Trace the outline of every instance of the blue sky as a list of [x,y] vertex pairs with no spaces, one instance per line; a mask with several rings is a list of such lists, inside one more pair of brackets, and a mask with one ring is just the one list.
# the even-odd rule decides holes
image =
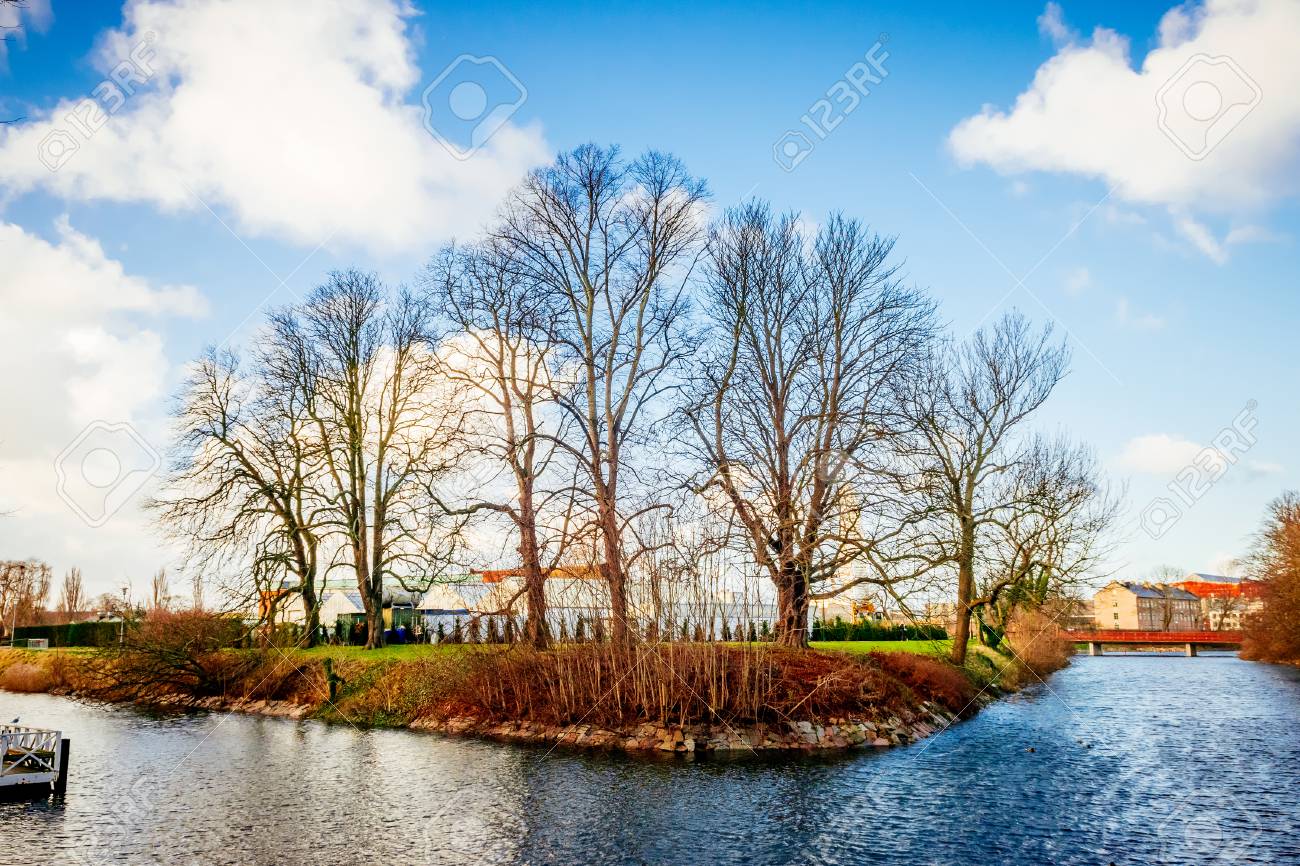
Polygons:
[[[808,4],[797,13],[774,5],[653,4],[615,10],[604,4],[417,4],[327,4],[307,22],[295,3],[232,3],[219,13],[205,1],[33,4],[5,50],[0,116],[26,118],[0,132],[0,259],[24,262],[17,275],[0,273],[0,352],[15,375],[0,391],[7,408],[0,426],[1,557],[44,557],[59,570],[80,564],[96,593],[131,578],[139,590],[163,559],[132,496],[101,522],[56,496],[58,455],[90,424],[128,422],[154,450],[163,446],[165,409],[183,364],[210,342],[246,337],[263,304],[292,301],[334,267],[354,264],[407,281],[443,240],[474,235],[500,194],[526,168],[586,140],[671,150],[708,181],[719,209],[754,194],[816,222],[839,209],[897,237],[910,279],[933,292],[954,334],[962,335],[1011,305],[1070,334],[1074,369],[1037,422],[1093,444],[1115,481],[1128,483],[1129,531],[1117,559],[1132,576],[1163,562],[1208,571],[1242,551],[1269,498],[1297,483],[1295,379],[1297,160],[1300,119],[1290,47],[1300,35],[1297,3],[1121,4]],[[464,54],[494,57],[527,91],[522,105],[470,160],[454,160],[419,124],[423,89]],[[1233,65],[1187,72],[1242,89],[1249,106],[1210,151],[1192,160],[1158,125],[1156,91],[1195,55],[1232,58]],[[38,162],[42,142],[118,63],[143,56],[152,72],[56,172]],[[801,119],[870,53],[885,72],[791,172],[778,165],[772,148],[790,129],[818,137]],[[1166,486],[1253,399],[1251,444],[1190,505]],[[1162,495],[1183,514],[1156,539],[1142,529],[1142,511]]]

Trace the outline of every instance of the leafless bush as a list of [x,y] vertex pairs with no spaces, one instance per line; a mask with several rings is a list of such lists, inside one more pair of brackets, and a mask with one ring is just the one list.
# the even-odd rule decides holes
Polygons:
[[1005,638],[1014,653],[1017,663],[1025,668],[1029,676],[1023,678],[1030,681],[1043,677],[1068,665],[1072,651],[1072,643],[1060,637],[1060,628],[1057,622],[1036,608],[1019,608],[1011,614]]

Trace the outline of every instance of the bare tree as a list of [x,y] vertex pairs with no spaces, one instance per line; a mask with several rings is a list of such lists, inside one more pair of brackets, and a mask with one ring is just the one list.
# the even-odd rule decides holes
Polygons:
[[779,614],[775,638],[787,646],[807,646],[809,600],[816,591],[879,542],[868,519],[883,441],[894,435],[900,421],[893,395],[902,379],[915,376],[934,328],[932,303],[902,282],[889,260],[894,241],[872,234],[858,222],[834,215],[810,244],[799,234],[796,217],[774,218],[765,204],[752,203],[729,212],[711,235],[707,309],[713,342],[698,369],[696,394],[686,411],[708,476],[705,487],[719,490],[735,517],[748,551],[777,589]]
[[453,447],[461,421],[458,395],[449,392],[434,355],[428,308],[406,290],[391,294],[374,275],[352,270],[335,272],[300,305],[273,314],[270,339],[281,379],[301,382],[321,469],[311,479],[321,508],[320,526],[339,542],[342,558],[327,567],[352,569],[366,610],[369,647],[383,646],[384,579],[394,580],[409,590],[424,590],[452,563],[457,525],[438,519],[432,490],[454,465]]
[[1164,564],[1153,567],[1148,573],[1147,578],[1147,585],[1160,594],[1161,631],[1170,631],[1175,618],[1176,609],[1171,584],[1180,579],[1186,574],[1185,570],[1179,566]]
[[[571,516],[563,507],[571,486],[542,488],[543,479],[555,475],[556,441],[563,436],[554,396],[560,387],[555,380],[559,347],[554,341],[556,314],[532,283],[522,278],[505,245],[488,243],[473,247],[448,247],[431,263],[427,276],[437,310],[455,330],[455,338],[441,351],[442,369],[451,381],[464,387],[469,405],[464,432],[468,461],[490,470],[462,497],[468,504],[447,509],[457,514],[494,513],[506,517],[517,540],[526,605],[525,640],[539,649],[548,645],[546,578],[565,554]],[[502,467],[509,476],[511,490],[498,490],[491,482]],[[558,502],[562,513],[553,513]]]
[[317,634],[321,505],[314,499],[310,481],[321,463],[312,433],[304,383],[276,366],[279,357],[269,351],[260,366],[250,373],[233,352],[210,350],[197,364],[182,389],[175,414],[178,432],[169,473],[160,496],[150,504],[163,531],[187,545],[195,609],[203,609],[202,584],[204,572],[232,569],[237,576],[234,595],[274,616],[274,607],[288,592],[301,595],[306,617],[305,641],[313,643]]
[[152,577],[150,587],[150,612],[154,613],[168,610],[171,604],[170,582],[165,568],[160,568]]
[[19,626],[43,624],[50,588],[52,570],[48,564],[35,559],[0,562],[0,628],[12,641],[13,629]]
[[60,593],[59,612],[67,618],[76,613],[83,611],[87,602],[84,592],[82,574],[79,568],[74,567],[67,572],[63,579]]
[[1064,343],[1054,343],[1050,326],[1035,330],[1022,314],[1011,312],[962,343],[935,354],[921,386],[912,390],[906,402],[913,427],[896,476],[899,487],[916,500],[917,530],[901,540],[901,558],[910,559],[919,571],[951,568],[956,574],[956,619],[951,660],[958,665],[965,662],[980,554],[988,533],[1011,523],[1017,513],[1038,503],[1020,500],[1016,485],[1006,482],[1033,464],[1037,449],[1034,440],[1024,433],[1024,424],[1047,399],[1067,371],[1069,352]]
[[[1120,498],[1105,487],[1097,460],[1090,450],[1063,439],[1035,438],[1023,452],[1023,457],[1012,470],[995,483],[1005,491],[996,496],[1009,504],[1004,514],[991,516],[990,531],[977,554],[977,594],[970,602],[972,613],[1000,639],[1016,609],[1041,609],[1050,601],[1068,599],[1114,549],[1111,533],[1118,517]],[[1070,609],[1063,604],[1056,609],[1062,615]]]
[[685,284],[697,257],[703,233],[699,209],[707,194],[703,182],[691,176],[676,158],[653,151],[626,163],[616,149],[585,145],[558,158],[554,165],[533,172],[509,198],[492,237],[507,247],[521,274],[559,311],[551,336],[572,379],[555,397],[572,422],[574,435],[554,439],[579,466],[601,543],[601,567],[609,589],[614,641],[629,642],[627,582],[628,557],[636,555],[625,546],[626,525],[637,516],[625,512],[627,487],[634,482],[632,447],[667,409],[665,395],[676,384],[674,374],[694,346],[684,331]]

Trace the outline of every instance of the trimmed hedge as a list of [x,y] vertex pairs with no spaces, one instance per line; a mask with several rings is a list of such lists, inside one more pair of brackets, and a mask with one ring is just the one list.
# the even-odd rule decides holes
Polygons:
[[945,640],[949,636],[942,626],[926,624],[912,625],[885,625],[865,620],[848,623],[839,618],[827,624],[819,620],[814,621],[811,633],[811,641],[891,641],[914,640]]
[[14,633],[16,642],[21,645],[28,639],[47,639],[50,647],[95,647],[110,646],[118,643],[121,625],[119,622],[100,621],[87,621],[58,625],[23,626],[15,628]]

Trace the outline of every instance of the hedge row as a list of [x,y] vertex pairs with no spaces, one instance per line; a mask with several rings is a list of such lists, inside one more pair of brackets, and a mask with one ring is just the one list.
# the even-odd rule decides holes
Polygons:
[[20,626],[13,631],[17,645],[24,645],[28,639],[47,639],[50,647],[94,647],[111,646],[119,641],[121,624],[117,622],[101,621],[82,622],[58,625]]
[[886,625],[868,621],[857,621],[850,623],[837,618],[835,621],[827,623],[818,620],[814,622],[811,634],[811,641],[887,641],[910,640],[943,640],[949,637],[943,626],[925,624],[913,625]]

